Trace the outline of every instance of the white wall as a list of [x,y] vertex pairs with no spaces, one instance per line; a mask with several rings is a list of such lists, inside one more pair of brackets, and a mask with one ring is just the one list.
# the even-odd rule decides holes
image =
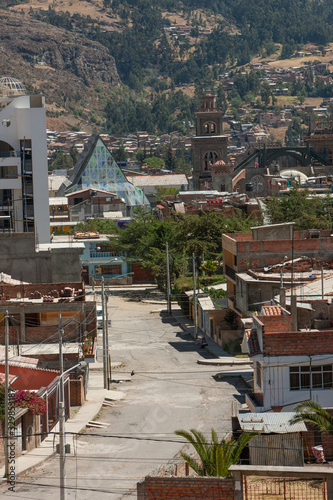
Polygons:
[[[310,390],[290,390],[290,376],[289,367],[303,365],[309,366],[309,356],[286,356],[284,357],[267,357],[262,359],[263,365],[263,380],[264,402],[264,407],[269,408],[273,406],[283,406],[296,403],[310,399]],[[332,389],[312,389],[311,394],[312,400],[318,401],[323,406],[333,407],[333,396]],[[328,364],[333,364],[333,356],[322,355],[312,357],[312,366]],[[260,361],[259,355],[253,359]]]
[[[5,108],[0,113],[0,139],[10,144],[16,151],[20,151],[20,140],[27,139],[31,139],[32,147],[33,177],[34,207],[35,229],[35,234],[39,243],[49,243],[50,239],[49,218],[48,179],[47,147],[46,134],[46,114],[44,105],[41,107],[30,107],[30,96],[23,96],[16,98]],[[14,194],[16,200],[21,196],[20,187],[13,182],[12,189],[16,188]],[[22,213],[22,209],[17,201],[18,206],[14,208],[18,215]],[[10,126],[6,127],[3,124],[3,119],[10,120]],[[0,189],[8,188],[0,180]]]

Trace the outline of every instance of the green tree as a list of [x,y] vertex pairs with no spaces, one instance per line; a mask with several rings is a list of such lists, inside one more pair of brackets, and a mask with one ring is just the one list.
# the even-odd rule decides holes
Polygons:
[[65,169],[67,170],[72,169],[74,165],[72,156],[69,154],[62,151],[58,151],[55,155],[54,159],[51,162],[50,167],[49,165],[49,170],[61,169]]
[[175,166],[174,154],[173,151],[171,143],[171,141],[166,148],[163,156],[164,158],[165,163],[165,167],[169,170],[174,170]]
[[332,224],[332,203],[329,198],[323,198],[313,196],[309,199],[309,191],[305,189],[299,190],[298,186],[294,185],[290,191],[281,198],[273,197],[267,198],[266,203],[267,214],[273,224],[288,222],[295,222],[295,230],[319,228],[320,229],[330,229]]
[[200,476],[227,477],[232,475],[229,471],[230,466],[238,463],[242,452],[245,447],[256,434],[254,433],[243,433],[237,440],[233,439],[227,441],[225,438],[219,439],[215,430],[211,428],[211,439],[209,443],[201,432],[191,429],[190,433],[184,430],[180,430],[176,431],[176,435],[183,437],[192,444],[200,458],[201,463],[199,463],[192,457],[186,453],[182,452],[181,455],[193,470]]
[[271,90],[269,84],[265,81],[264,81],[261,87],[260,95],[263,103],[264,103],[265,107],[267,107],[270,101],[271,95]]
[[320,404],[314,401],[310,400],[309,401],[305,401],[299,404],[295,409],[296,414],[290,419],[290,424],[294,424],[300,422],[306,422],[311,424],[315,426],[321,430],[319,431],[326,432],[333,436],[333,416],[328,413]]
[[165,167],[165,163],[164,160],[155,156],[150,156],[152,157],[148,157],[144,160],[147,164],[150,169],[162,169]]
[[158,201],[160,201],[162,198],[171,196],[174,197],[179,193],[179,190],[177,188],[173,187],[166,188],[160,187],[157,188],[156,199]]
[[207,260],[201,265],[200,269],[204,272],[208,274],[208,276],[214,275],[219,266],[216,262],[209,260]]
[[122,140],[120,142],[119,148],[113,151],[112,154],[113,157],[116,162],[122,162],[126,160],[128,156]]

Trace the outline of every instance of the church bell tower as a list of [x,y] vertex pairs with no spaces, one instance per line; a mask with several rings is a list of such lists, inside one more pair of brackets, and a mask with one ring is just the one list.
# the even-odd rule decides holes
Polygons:
[[194,190],[203,190],[212,189],[212,175],[211,168],[217,161],[222,160],[227,163],[227,146],[228,138],[222,134],[223,130],[223,113],[221,108],[216,108],[216,97],[210,94],[201,97],[201,107],[196,112],[196,135],[192,140],[193,174],[193,186]]

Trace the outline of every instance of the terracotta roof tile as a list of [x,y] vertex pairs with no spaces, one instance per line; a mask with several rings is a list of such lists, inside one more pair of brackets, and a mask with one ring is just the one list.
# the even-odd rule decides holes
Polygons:
[[282,308],[279,306],[262,306],[262,314],[268,316],[281,316],[282,314]]
[[[9,374],[9,384],[10,384],[19,377],[16,376],[18,375],[13,375]],[[0,374],[0,383],[5,383],[5,374],[1,373]]]

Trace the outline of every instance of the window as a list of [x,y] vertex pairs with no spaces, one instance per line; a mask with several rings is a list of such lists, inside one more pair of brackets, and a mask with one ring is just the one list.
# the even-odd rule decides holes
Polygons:
[[15,165],[11,166],[1,166],[0,169],[0,178],[3,179],[17,178],[18,176],[17,166]]
[[210,170],[211,166],[215,164],[218,160],[219,158],[218,154],[214,151],[209,151],[204,155],[203,160],[203,170],[207,171]]
[[310,366],[300,366],[290,367],[290,390],[310,390],[310,380],[311,382],[311,388],[315,390],[318,389],[331,389],[333,386],[333,364],[317,366],[312,366],[310,371]]
[[207,134],[215,134],[216,128],[216,127],[215,123],[211,122],[208,122],[204,124],[204,133]]
[[262,367],[261,363],[257,362],[256,363],[256,385],[260,388],[262,388]]
[[102,265],[101,268],[101,274],[106,275],[121,275],[122,273],[122,266],[120,265]]

